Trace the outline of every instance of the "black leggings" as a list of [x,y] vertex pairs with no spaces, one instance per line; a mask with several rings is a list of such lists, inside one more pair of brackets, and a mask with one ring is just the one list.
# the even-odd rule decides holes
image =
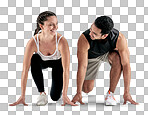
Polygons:
[[39,55],[37,54],[33,54],[32,58],[31,59],[31,72],[34,80],[39,92],[44,92],[44,83],[42,69],[44,69],[50,67],[52,68],[52,84],[50,94],[52,100],[55,101],[56,101],[61,97],[63,85],[63,70],[61,60],[62,59],[54,60],[43,61]]

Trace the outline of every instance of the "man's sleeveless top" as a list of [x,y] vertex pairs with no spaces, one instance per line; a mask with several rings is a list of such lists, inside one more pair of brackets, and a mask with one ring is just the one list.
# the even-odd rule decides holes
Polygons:
[[116,48],[116,43],[119,35],[119,31],[113,28],[110,32],[108,36],[103,40],[92,40],[90,37],[89,32],[90,34],[90,29],[89,29],[84,32],[83,33],[87,40],[88,40],[90,47],[90,49],[88,51],[88,59],[97,58],[97,57],[102,55],[110,51],[111,51]]

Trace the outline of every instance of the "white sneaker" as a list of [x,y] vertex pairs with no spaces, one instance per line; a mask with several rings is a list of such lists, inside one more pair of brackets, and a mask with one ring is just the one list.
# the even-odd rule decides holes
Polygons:
[[47,104],[48,103],[47,94],[46,96],[43,92],[40,96],[39,94],[39,98],[38,96],[36,105],[41,106],[43,106]]
[[117,105],[117,103],[114,97],[112,92],[108,91],[105,99],[105,105],[113,105],[111,106],[116,105]]

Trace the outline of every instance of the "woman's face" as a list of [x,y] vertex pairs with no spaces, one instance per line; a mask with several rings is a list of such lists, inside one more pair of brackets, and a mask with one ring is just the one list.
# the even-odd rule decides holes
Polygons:
[[57,17],[55,16],[49,16],[51,17],[47,17],[47,21],[44,22],[44,25],[39,25],[43,27],[40,28],[46,33],[51,35],[55,35],[56,32],[58,28],[58,24]]

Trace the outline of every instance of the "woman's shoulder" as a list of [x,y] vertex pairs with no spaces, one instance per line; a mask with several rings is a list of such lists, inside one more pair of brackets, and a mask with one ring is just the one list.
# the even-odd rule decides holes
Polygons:
[[35,36],[32,36],[28,42],[32,45],[35,44],[35,43],[37,40],[36,34]]
[[57,38],[59,48],[60,47],[69,45],[68,44],[68,43],[65,37],[59,33],[57,33]]
[[59,33],[57,33],[57,39],[58,43],[60,43],[67,42],[67,41],[63,35]]
[[36,39],[36,37],[31,37],[27,43],[26,47],[28,47],[32,48],[36,50],[36,44],[34,39]]
[[63,38],[65,37],[61,34],[57,32],[57,40],[61,39],[61,36]]
[[32,37],[30,40],[33,39],[31,40],[37,41],[37,34],[33,36]]

